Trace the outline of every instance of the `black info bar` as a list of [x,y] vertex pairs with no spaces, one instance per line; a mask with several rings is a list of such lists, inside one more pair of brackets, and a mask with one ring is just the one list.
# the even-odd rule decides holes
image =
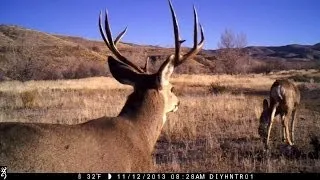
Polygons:
[[260,179],[283,178],[297,178],[316,179],[320,179],[320,173],[6,173],[1,175],[0,180],[31,179],[35,180],[42,179],[51,180],[49,179],[62,180],[64,179],[69,180],[129,180],[145,180],[162,179],[185,180],[207,179],[220,180],[247,180]]

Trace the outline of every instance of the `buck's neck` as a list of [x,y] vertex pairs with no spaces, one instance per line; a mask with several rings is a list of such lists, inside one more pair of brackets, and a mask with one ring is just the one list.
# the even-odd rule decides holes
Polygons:
[[163,123],[166,119],[166,115],[164,111],[164,99],[160,93],[156,90],[148,90],[144,92],[135,92],[128,97],[128,99],[119,116],[124,117],[132,122],[137,128],[138,133],[142,135],[142,138],[146,140],[148,144],[149,150],[152,151],[162,130]]

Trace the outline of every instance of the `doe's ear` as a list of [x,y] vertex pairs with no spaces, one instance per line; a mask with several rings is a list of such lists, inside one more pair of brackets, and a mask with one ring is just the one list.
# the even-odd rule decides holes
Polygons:
[[131,68],[123,63],[118,61],[111,56],[109,56],[108,59],[108,63],[110,71],[113,77],[119,82],[123,84],[131,85],[134,86],[138,80],[140,75],[140,74],[131,69]]
[[269,107],[269,105],[267,99],[264,99],[263,102],[263,109],[264,111],[268,109]]
[[169,80],[174,70],[174,57],[172,54],[161,66],[158,71],[157,75],[158,83],[159,86],[162,87],[169,84]]

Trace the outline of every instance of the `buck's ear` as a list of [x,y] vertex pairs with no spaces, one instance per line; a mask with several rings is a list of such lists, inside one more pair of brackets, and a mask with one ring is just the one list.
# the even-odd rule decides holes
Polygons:
[[267,110],[269,107],[269,105],[267,99],[264,99],[263,102],[263,111]]
[[159,69],[157,74],[158,78],[158,84],[161,87],[165,86],[169,84],[169,80],[174,70],[174,57],[172,54],[161,66]]
[[109,56],[108,59],[108,63],[110,71],[113,77],[119,82],[123,84],[131,85],[134,86],[138,80],[140,75],[141,74],[139,74],[133,70],[128,66],[121,62],[120,62],[112,57],[113,56]]

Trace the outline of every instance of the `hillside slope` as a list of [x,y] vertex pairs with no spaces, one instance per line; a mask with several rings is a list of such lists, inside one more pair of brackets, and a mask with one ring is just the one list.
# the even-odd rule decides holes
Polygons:
[[[94,76],[111,76],[107,66],[105,66],[106,60],[110,53],[103,41],[90,40],[78,37],[50,34],[17,26],[0,25],[0,80],[8,79],[27,80],[78,78]],[[297,62],[308,61],[313,62],[320,61],[320,51],[319,44],[312,45],[291,45],[279,47],[247,47],[246,49],[252,57],[253,66],[268,64],[270,60],[275,60],[288,61],[295,60]],[[120,42],[118,48],[121,53],[136,64],[143,67],[148,56],[150,58],[150,71],[155,72],[168,55],[173,53],[175,49],[148,45],[138,45]],[[217,50],[202,50],[195,58],[176,69],[176,73],[200,73],[204,74],[213,73],[217,73],[216,68],[221,62],[217,60]],[[182,53],[186,52],[189,48],[182,48]]]

